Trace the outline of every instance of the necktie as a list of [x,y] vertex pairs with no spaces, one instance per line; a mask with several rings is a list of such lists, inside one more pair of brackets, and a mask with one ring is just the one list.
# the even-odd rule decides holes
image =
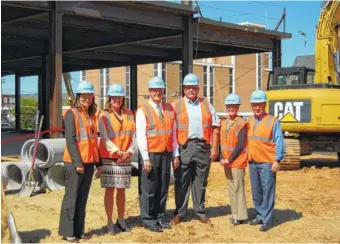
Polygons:
[[162,112],[161,107],[158,103],[157,108],[157,110],[159,118],[160,118],[162,124],[164,122],[164,118]]

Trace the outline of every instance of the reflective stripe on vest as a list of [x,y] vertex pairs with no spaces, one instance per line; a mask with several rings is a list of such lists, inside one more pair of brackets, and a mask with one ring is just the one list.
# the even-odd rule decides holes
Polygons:
[[[78,126],[80,133],[80,135],[76,137],[78,141],[84,140],[97,138],[97,135],[88,135],[81,116],[78,110],[76,109],[72,109],[72,110],[76,115],[78,117],[77,122],[78,120]],[[93,126],[95,126],[93,123],[92,127]],[[94,120],[93,122],[94,123]]]
[[[232,152],[237,148],[235,147],[229,147],[222,145],[221,148],[221,150],[224,150]],[[247,152],[247,148],[244,148],[243,151],[246,152]]]
[[[180,124],[179,122],[179,118],[181,111],[182,113],[181,108],[183,99],[178,99],[177,105],[176,116],[177,128],[180,129],[188,129],[189,127],[189,125],[187,124]],[[207,111],[209,111],[209,105],[207,104],[207,100],[203,100],[203,103]],[[203,124],[203,129],[206,128],[212,128],[212,125],[207,124]],[[202,101],[198,100],[199,103],[202,103],[200,102]]]
[[[104,114],[107,119],[109,123],[108,124],[108,129],[107,133],[109,138],[123,136],[123,135],[128,136],[133,136],[134,132],[135,131],[130,130],[122,131],[113,131],[111,124],[110,117],[110,115],[108,111],[104,111]],[[134,117],[132,115],[128,114],[127,115],[127,119],[130,120],[134,120]],[[102,119],[101,117],[101,121],[102,123]]]

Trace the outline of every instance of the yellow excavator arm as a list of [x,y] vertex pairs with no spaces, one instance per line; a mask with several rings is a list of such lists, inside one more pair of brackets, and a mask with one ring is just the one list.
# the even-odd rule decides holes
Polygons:
[[317,28],[317,33],[315,47],[315,78],[314,83],[325,83],[337,85],[340,85],[340,45],[340,5],[339,0],[333,1],[327,1],[325,2],[319,18],[319,22]]

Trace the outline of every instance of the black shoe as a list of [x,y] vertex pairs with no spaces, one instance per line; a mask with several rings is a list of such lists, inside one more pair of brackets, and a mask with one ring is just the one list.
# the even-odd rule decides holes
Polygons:
[[263,224],[263,221],[262,220],[254,219],[250,221],[249,220],[248,224],[253,225],[259,225]]
[[263,224],[263,226],[262,224],[259,230],[265,232],[271,228],[271,226],[267,224]]
[[162,228],[165,229],[171,229],[172,228],[170,224],[168,222],[160,221],[156,223]]
[[127,227],[125,228],[122,227],[119,222],[117,218],[116,225],[121,231],[126,232],[131,232],[131,229]]
[[234,225],[238,225],[246,223],[246,220],[240,220],[234,219],[230,222]]
[[163,229],[158,225],[144,225],[145,228],[153,232],[163,232]]

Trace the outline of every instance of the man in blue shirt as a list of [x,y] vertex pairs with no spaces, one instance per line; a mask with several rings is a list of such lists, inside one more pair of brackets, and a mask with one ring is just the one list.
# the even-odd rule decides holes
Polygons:
[[194,74],[189,74],[184,77],[183,83],[185,96],[175,101],[173,106],[176,114],[177,131],[177,135],[179,146],[179,150],[180,162],[175,160],[173,164],[175,180],[175,194],[176,208],[174,212],[174,217],[171,222],[176,225],[181,222],[187,212],[188,206],[190,187],[191,186],[193,204],[195,212],[199,220],[203,223],[212,223],[206,215],[204,204],[205,200],[205,195],[211,160],[216,160],[218,153],[219,127],[220,123],[214,108],[207,99],[198,98],[199,88],[199,78]]
[[270,115],[265,112],[265,108],[267,104],[267,98],[265,92],[261,90],[256,90],[251,95],[251,104],[254,114],[249,120],[248,143],[248,151],[249,169],[251,184],[253,203],[257,213],[256,218],[250,221],[249,224],[254,225],[261,225],[260,231],[266,231],[270,229],[272,225],[272,217],[275,201],[276,174],[280,169],[280,162],[284,157],[284,140],[279,121],[275,117]]

